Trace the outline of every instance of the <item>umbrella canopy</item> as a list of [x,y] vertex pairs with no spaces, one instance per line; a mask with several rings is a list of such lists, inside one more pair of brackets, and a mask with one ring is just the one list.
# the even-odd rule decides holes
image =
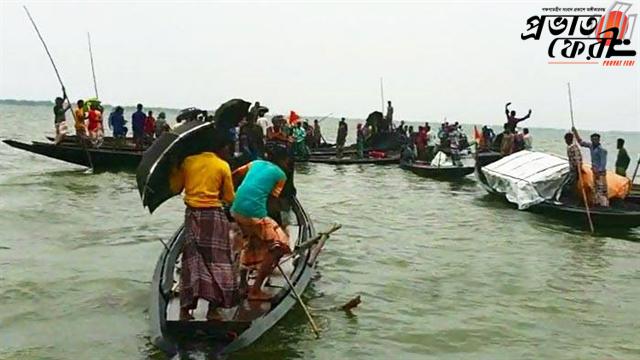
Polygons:
[[366,123],[368,125],[374,126],[378,126],[382,121],[384,119],[383,114],[379,111],[375,111],[371,113],[367,116]]
[[171,189],[170,182],[170,173],[179,166],[186,157],[205,151],[213,143],[221,138],[212,122],[192,121],[164,133],[145,151],[136,172],[136,179],[143,206],[147,207],[151,213],[166,200],[178,194]]
[[237,127],[240,122],[248,115],[248,111],[251,104],[241,99],[232,99],[222,104],[214,113],[214,121],[218,126],[220,128],[224,128],[228,129]]
[[[230,142],[229,127],[235,127],[246,116],[250,104],[240,99],[233,99],[223,104],[215,113],[214,122],[194,120],[186,122],[170,131],[163,133],[145,152],[137,169],[136,176],[138,188],[143,204],[151,213],[166,200],[178,194],[170,187],[170,175],[173,170],[178,168],[186,157],[210,150],[216,145],[224,145]],[[186,109],[185,113],[195,114],[202,111],[198,109]]]
[[194,107],[189,107],[191,108],[186,108],[180,111],[175,120],[179,123],[184,121],[187,122],[198,120],[198,118],[201,114],[203,118],[207,118],[207,111],[202,110]]

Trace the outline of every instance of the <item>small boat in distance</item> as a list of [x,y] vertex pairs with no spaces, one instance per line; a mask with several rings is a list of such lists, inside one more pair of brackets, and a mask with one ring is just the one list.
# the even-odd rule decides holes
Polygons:
[[429,162],[419,161],[410,162],[400,161],[400,168],[411,171],[415,174],[422,177],[431,178],[441,180],[454,180],[461,179],[474,172],[475,166],[457,166],[453,165],[437,166],[432,166]]
[[335,165],[346,165],[369,164],[383,165],[398,164],[400,161],[400,155],[391,155],[389,156],[380,158],[372,157],[366,157],[362,158],[354,157],[344,157],[340,158],[333,156],[311,156],[305,160],[300,160],[300,162],[321,163]]

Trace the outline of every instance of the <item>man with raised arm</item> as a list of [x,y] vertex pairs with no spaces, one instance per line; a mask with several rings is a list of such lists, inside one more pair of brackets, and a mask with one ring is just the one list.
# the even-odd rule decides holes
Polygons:
[[516,118],[516,111],[512,110],[511,109],[510,111],[508,107],[512,104],[510,102],[505,105],[505,112],[507,119],[507,123],[509,130],[513,133],[515,133],[516,127],[518,123],[523,121],[527,119],[531,116],[532,111],[533,110],[529,109],[528,114],[521,118]]

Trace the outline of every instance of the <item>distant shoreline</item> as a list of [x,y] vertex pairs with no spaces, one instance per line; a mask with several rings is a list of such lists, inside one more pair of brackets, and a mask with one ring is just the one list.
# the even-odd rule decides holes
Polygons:
[[[8,99],[0,99],[0,105],[6,105],[29,106],[54,106],[54,102],[47,100],[30,100]],[[161,107],[147,106],[144,107],[155,111],[153,112],[168,111],[177,112],[181,110],[181,109]],[[137,105],[120,105],[125,109],[135,109]],[[105,103],[101,104],[106,108],[112,108],[116,106]]]
[[29,100],[7,99],[0,99],[0,104],[7,105],[49,105],[53,106],[55,104],[51,101],[41,100]]

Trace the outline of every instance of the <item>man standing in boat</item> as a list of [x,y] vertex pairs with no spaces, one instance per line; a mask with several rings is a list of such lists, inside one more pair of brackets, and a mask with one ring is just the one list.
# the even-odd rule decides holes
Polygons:
[[109,128],[112,129],[112,136],[116,139],[118,144],[124,144],[124,140],[128,131],[127,127],[125,125],[126,122],[124,118],[124,109],[120,106],[116,106],[113,112],[109,115],[108,124]]
[[314,148],[319,148],[322,142],[322,137],[321,128],[317,119],[314,120],[313,131],[313,142]]
[[99,147],[103,136],[103,121],[101,108],[97,103],[92,103],[88,115],[88,131],[90,140],[94,147]]
[[136,149],[140,150],[143,148],[144,136],[144,130],[146,115],[143,110],[143,104],[137,104],[137,111],[132,114],[132,127],[134,142],[135,140]]
[[224,159],[228,141],[211,141],[208,149],[201,153],[187,157],[178,168],[172,172],[170,180],[171,188],[175,194],[184,190],[185,216],[185,241],[182,254],[182,268],[180,274],[180,320],[189,320],[194,318],[189,312],[197,307],[198,299],[204,299],[210,303],[206,319],[215,319],[217,307],[230,308],[238,302],[238,287],[237,274],[233,265],[231,241],[229,237],[230,223],[223,209],[223,204],[231,204],[234,200],[235,194],[229,165]]
[[83,141],[87,136],[87,131],[85,121],[87,116],[84,110],[84,105],[85,107],[84,101],[81,99],[77,101],[77,108],[75,111],[75,115],[74,124],[77,140],[78,142]]
[[391,101],[387,101],[387,111],[383,126],[382,125],[381,129],[383,132],[387,132],[391,130],[390,127],[392,126],[393,122],[393,117],[394,109]]
[[573,133],[569,132],[564,135],[565,142],[567,146],[567,157],[569,161],[570,170],[569,175],[566,182],[564,186],[565,191],[569,193],[571,197],[577,198],[577,185],[580,178],[578,171],[581,171],[582,167],[582,155],[578,144],[574,141],[574,137]]
[[235,170],[233,174],[234,178],[244,177],[237,191],[231,212],[246,239],[242,250],[241,261],[244,267],[257,267],[257,275],[252,285],[248,290],[248,300],[269,300],[271,296],[263,292],[261,288],[266,278],[272,273],[282,256],[291,252],[288,235],[275,220],[268,216],[268,209],[280,212],[279,198],[285,186],[287,177],[284,171],[287,167],[288,149],[280,144],[270,143],[267,153],[268,161],[257,160]]
[[267,130],[270,125],[269,121],[266,117],[268,110],[266,107],[261,106],[258,112],[258,118],[255,122],[260,126],[263,131],[263,135],[265,138],[267,134]]
[[249,111],[247,118],[247,121],[257,123],[257,119],[261,116],[259,114],[261,107],[260,102],[256,101]]
[[54,114],[54,123],[56,136],[55,137],[55,144],[60,143],[66,134],[67,130],[65,112],[70,109],[70,105],[64,101],[68,98],[67,97],[64,87],[63,89],[63,97],[56,97],[53,110]]
[[624,146],[625,142],[623,138],[617,138],[617,145],[618,153],[615,165],[616,174],[626,177],[626,172],[628,168],[630,162],[630,158]]
[[590,137],[591,142],[582,141],[575,127],[573,127],[572,131],[578,143],[583,147],[589,148],[591,157],[592,169],[594,181],[594,200],[595,204],[604,207],[609,207],[609,203],[607,191],[606,169],[607,159],[607,150],[603,148],[600,142],[600,135],[596,133],[592,134]]
[[336,149],[337,151],[336,156],[341,159],[343,152],[343,150],[348,132],[348,124],[347,126],[344,116],[340,121],[339,123],[337,136],[336,141]]
[[531,116],[532,111],[533,110],[529,109],[528,114],[521,118],[516,118],[516,111],[512,110],[510,111],[508,108],[511,103],[510,102],[505,105],[505,113],[507,118],[507,122],[508,128],[510,132],[515,134],[516,132],[516,128],[518,123],[523,121],[527,119]]

